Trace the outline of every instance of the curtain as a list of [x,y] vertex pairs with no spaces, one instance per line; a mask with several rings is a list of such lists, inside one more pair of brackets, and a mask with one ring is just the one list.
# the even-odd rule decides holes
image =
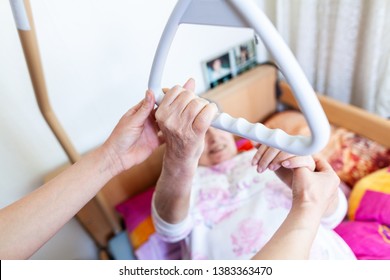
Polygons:
[[390,0],[258,0],[259,5],[264,9],[286,42],[292,50],[311,84],[315,90],[345,103],[349,103],[386,118],[390,118]]

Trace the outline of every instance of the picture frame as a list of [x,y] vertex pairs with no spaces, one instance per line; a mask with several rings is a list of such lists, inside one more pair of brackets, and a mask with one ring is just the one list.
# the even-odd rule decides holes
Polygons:
[[238,45],[218,55],[214,56],[209,59],[202,62],[202,66],[204,75],[206,82],[207,88],[213,88],[217,86],[230,80],[236,76],[246,71],[251,69],[257,65],[257,61],[256,44],[254,38],[241,43]]
[[240,44],[233,49],[237,75],[238,75],[254,67],[257,63],[257,59],[255,42],[254,40],[250,40],[241,44]]
[[233,72],[231,55],[231,51],[227,51],[221,55],[214,57],[203,63],[204,73],[208,84],[211,89],[233,78]]

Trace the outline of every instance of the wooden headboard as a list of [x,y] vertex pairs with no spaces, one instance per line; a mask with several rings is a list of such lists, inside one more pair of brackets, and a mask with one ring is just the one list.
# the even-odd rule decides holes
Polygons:
[[[358,107],[340,102],[320,94],[318,94],[319,100],[325,112],[330,123],[337,126],[345,128],[367,138],[368,138],[386,147],[390,148],[390,121],[384,118],[370,113]],[[280,100],[281,102],[299,110],[298,105],[288,84],[284,82],[279,82],[279,88],[281,93]]]

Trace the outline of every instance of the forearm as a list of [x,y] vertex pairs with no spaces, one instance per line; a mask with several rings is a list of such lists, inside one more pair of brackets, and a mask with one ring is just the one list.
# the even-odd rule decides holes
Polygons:
[[37,250],[49,239],[66,223],[110,180],[113,175],[111,171],[111,163],[108,158],[104,154],[104,150],[99,148],[83,158],[58,176],[33,192],[27,196],[3,209],[0,212],[0,228],[3,230],[0,238],[0,259],[23,259],[28,258]]
[[321,217],[321,213],[315,213],[311,208],[293,207],[286,219],[270,240],[252,259],[309,259],[310,250],[318,229]]
[[154,196],[154,202],[155,208],[159,216],[167,223],[174,224],[181,222],[187,217],[190,201],[192,182],[197,166],[197,161],[192,161],[182,162],[172,161],[165,156],[164,159],[162,172],[156,186],[156,190]]

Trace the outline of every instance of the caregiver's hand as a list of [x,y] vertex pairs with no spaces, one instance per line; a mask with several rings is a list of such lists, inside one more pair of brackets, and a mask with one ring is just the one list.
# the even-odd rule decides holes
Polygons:
[[102,147],[112,162],[112,168],[113,176],[145,160],[160,143],[159,137],[157,136],[158,128],[154,116],[154,109],[155,99],[153,93],[149,90],[147,90],[144,100],[143,100],[127,112],[120,120],[107,140]]

